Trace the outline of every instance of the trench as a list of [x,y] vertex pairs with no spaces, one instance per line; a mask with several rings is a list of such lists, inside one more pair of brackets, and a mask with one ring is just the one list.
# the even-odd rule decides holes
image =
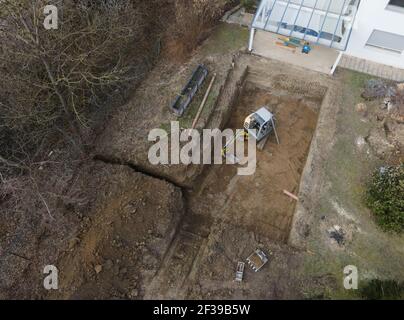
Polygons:
[[154,172],[139,165],[136,165],[130,162],[120,160],[120,159],[116,158],[112,158],[106,157],[102,155],[95,155],[93,158],[94,161],[98,161],[111,165],[117,165],[126,166],[130,168],[134,171],[138,173],[140,173],[144,175],[170,184],[178,188],[183,192],[188,189],[190,188],[186,186],[178,183],[172,179],[162,175],[160,175]]
[[100,155],[96,155],[93,159],[107,164],[128,166],[136,172],[168,183],[181,189],[184,212],[179,221],[164,253],[161,264],[145,294],[146,299],[186,298],[188,289],[198,280],[197,271],[204,268],[206,252],[212,250],[210,240],[213,225],[218,221],[227,226],[232,223],[245,231],[264,236],[271,241],[286,244],[290,234],[296,209],[296,202],[284,195],[283,189],[298,195],[303,174],[310,151],[312,140],[315,136],[322,103],[326,90],[320,90],[311,83],[301,83],[289,76],[259,74],[254,66],[251,73],[247,71],[238,90],[228,95],[234,103],[229,104],[223,118],[224,128],[237,129],[242,125],[246,116],[265,105],[278,117],[278,122],[281,145],[276,144],[274,137],[270,138],[263,151],[257,151],[258,163],[256,175],[249,177],[240,177],[236,175],[237,167],[228,165],[205,165],[199,175],[193,179],[191,186],[181,184],[168,176],[157,173],[140,165]]
[[[283,195],[283,189],[298,195],[302,176],[310,150],[311,143],[316,131],[320,110],[324,96],[310,89],[311,83],[300,83],[299,90],[284,87],[291,84],[295,86],[294,79],[281,75],[275,75],[276,81],[271,83],[265,74],[261,75],[253,68],[251,73],[249,65],[244,73],[236,91],[226,97],[231,101],[223,118],[225,124],[224,128],[237,129],[242,125],[246,116],[266,105],[278,118],[281,144],[277,145],[272,136],[263,150],[257,153],[257,172],[253,177],[237,178],[235,166],[223,165],[219,166],[205,165],[190,185],[181,184],[172,177],[160,173],[144,166],[116,158],[99,155],[94,156],[94,161],[101,161],[107,164],[128,166],[134,171],[170,184],[180,189],[182,193],[185,210],[178,229],[184,228],[184,220],[192,220],[193,216],[205,217],[207,221],[217,218],[228,218],[232,211],[239,222],[249,230],[263,234],[268,233],[270,238],[276,241],[286,242],[289,236],[297,203]],[[303,94],[308,84],[308,95]],[[194,223],[192,229],[198,230],[198,226]],[[199,209],[204,206],[205,212]],[[196,235],[199,231],[193,231]]]
[[270,89],[259,87],[247,78],[247,85],[231,113],[231,117],[226,127],[234,130],[240,128],[248,115],[256,111],[262,106],[266,106],[277,117],[277,129],[281,142],[277,144],[274,135],[271,135],[263,151],[257,150],[257,167],[254,175],[242,177],[237,175],[237,168],[232,165],[209,166],[201,178],[202,184],[195,190],[190,191],[188,196],[191,210],[199,214],[204,214],[198,207],[209,208],[205,214],[217,219],[232,221],[249,231],[263,235],[276,242],[286,243],[289,236],[297,202],[284,195],[283,189],[298,195],[303,171],[309,154],[311,143],[315,133],[322,99],[308,99],[298,95],[281,94],[274,88]]

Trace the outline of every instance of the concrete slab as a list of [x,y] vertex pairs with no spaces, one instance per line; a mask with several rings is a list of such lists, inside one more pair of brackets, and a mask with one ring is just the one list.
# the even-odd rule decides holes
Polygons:
[[289,49],[277,45],[276,42],[280,41],[278,38],[283,36],[276,34],[260,30],[257,30],[254,40],[253,54],[277,60],[308,69],[319,72],[329,74],[338,56],[339,52],[334,49],[316,45],[312,45],[312,51],[308,55],[301,53],[301,49],[297,48],[295,52]]

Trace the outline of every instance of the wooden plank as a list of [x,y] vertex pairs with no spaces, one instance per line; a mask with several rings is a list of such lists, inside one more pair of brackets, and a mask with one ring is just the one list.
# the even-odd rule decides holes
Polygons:
[[202,102],[200,106],[196,116],[194,120],[192,125],[192,129],[195,129],[197,123],[208,98],[214,82],[216,78],[216,73],[214,73],[213,77],[206,92]]
[[291,193],[286,190],[283,190],[283,193],[288,196],[297,201],[299,201],[299,198],[295,195]]
[[276,42],[276,45],[280,46],[282,48],[292,51],[294,53],[296,52],[296,48],[291,47],[289,46],[285,46],[284,43],[280,42]]

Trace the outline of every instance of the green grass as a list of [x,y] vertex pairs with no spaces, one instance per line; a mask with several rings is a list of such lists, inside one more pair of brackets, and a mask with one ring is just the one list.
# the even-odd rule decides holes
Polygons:
[[168,135],[171,131],[171,124],[169,123],[164,123],[160,125],[160,129],[162,129],[167,132]]
[[344,88],[342,94],[345,105],[338,115],[337,128],[337,139],[334,146],[331,159],[327,164],[327,171],[332,183],[332,194],[339,198],[343,199],[345,204],[349,204],[353,208],[363,209],[363,195],[364,191],[363,178],[375,167],[375,163],[370,157],[364,162],[364,155],[358,152],[355,145],[355,141],[357,137],[366,137],[373,123],[361,121],[360,116],[356,113],[355,108],[357,103],[363,102],[361,95],[365,82],[371,78],[370,76],[355,72],[347,72],[344,83]]
[[334,200],[356,219],[355,225],[363,231],[354,231],[352,240],[339,250],[331,249],[324,243],[325,234],[317,227],[313,226],[312,235],[308,238],[310,250],[316,254],[306,256],[302,273],[305,277],[310,276],[315,278],[325,274],[335,281],[319,285],[317,289],[309,291],[307,295],[308,299],[318,297],[337,299],[363,299],[357,291],[345,290],[343,286],[343,268],[348,265],[354,265],[358,267],[360,288],[366,284],[366,279],[382,275],[387,278],[404,278],[404,272],[400,265],[404,262],[400,248],[403,244],[403,238],[392,236],[383,232],[376,224],[365,202],[366,183],[374,169],[380,165],[381,160],[372,154],[358,151],[355,141],[359,136],[366,137],[371,129],[377,125],[373,112],[376,105],[368,102],[369,115],[364,122],[362,116],[355,111],[356,104],[364,101],[361,97],[365,82],[373,77],[364,74],[344,70],[342,76],[341,105],[337,114],[335,138],[333,146],[324,167],[325,179],[325,188],[314,214],[318,217],[327,216],[325,223],[334,224],[339,224],[338,219],[342,219],[341,223],[348,225],[352,223],[338,216],[333,205]]
[[247,46],[249,36],[249,32],[248,28],[244,28],[239,26],[223,23],[218,26],[213,33],[209,39],[207,40],[206,45],[203,49],[202,53],[203,52],[208,55],[219,54],[227,54],[232,51],[240,49]]
[[358,100],[361,96],[361,94],[367,81],[371,79],[374,79],[376,77],[369,75],[354,71],[349,71],[349,75],[348,73],[347,78],[346,86],[349,86],[351,92]]
[[363,299],[370,300],[404,300],[404,283],[399,283],[393,280],[386,280],[372,279],[372,280],[365,282],[361,287],[358,293],[359,297]]

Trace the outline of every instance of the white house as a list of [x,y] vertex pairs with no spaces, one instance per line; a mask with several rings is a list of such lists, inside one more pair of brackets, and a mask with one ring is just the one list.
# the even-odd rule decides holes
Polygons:
[[356,57],[404,69],[404,0],[262,0],[252,23],[249,48],[252,52],[254,45],[254,34],[257,29],[295,37],[317,44],[330,47]]
[[360,4],[353,30],[346,52],[347,54],[362,58],[376,62],[393,66],[404,69],[404,0],[362,0]]

